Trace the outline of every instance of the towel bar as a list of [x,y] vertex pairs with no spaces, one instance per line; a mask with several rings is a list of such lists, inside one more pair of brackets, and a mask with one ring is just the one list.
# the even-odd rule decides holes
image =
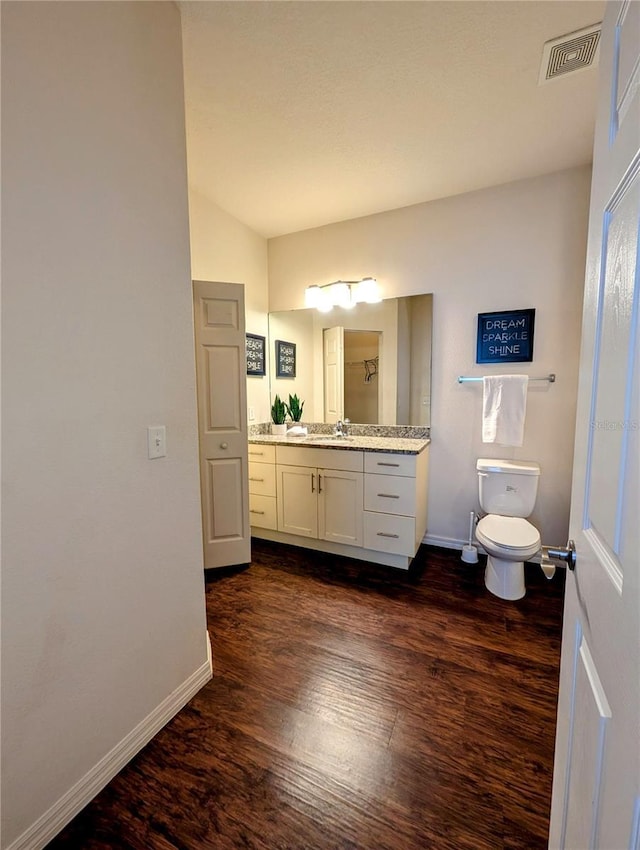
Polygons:
[[[542,377],[532,377],[528,379],[531,381],[547,381],[550,383],[554,383],[556,380],[556,373],[550,373],[549,375]],[[469,382],[480,382],[484,379],[481,377],[460,376],[459,375],[457,379],[458,383]]]

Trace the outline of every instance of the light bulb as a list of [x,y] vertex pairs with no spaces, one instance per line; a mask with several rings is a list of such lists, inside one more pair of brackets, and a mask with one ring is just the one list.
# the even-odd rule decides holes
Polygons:
[[376,303],[382,301],[377,282],[374,278],[368,278],[364,278],[356,285],[354,297],[357,302]]
[[330,294],[330,299],[333,305],[348,308],[351,304],[351,299],[350,288],[348,284],[339,280],[338,282],[331,284],[329,288]]
[[318,306],[320,302],[322,294],[319,286],[313,285],[306,288],[305,293],[305,306],[312,308],[314,308]]

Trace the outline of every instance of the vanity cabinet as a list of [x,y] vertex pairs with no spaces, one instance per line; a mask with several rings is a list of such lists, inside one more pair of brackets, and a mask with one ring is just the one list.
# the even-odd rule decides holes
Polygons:
[[417,454],[360,450],[346,450],[308,446],[251,444],[249,448],[249,479],[252,534],[259,537],[367,560],[406,569],[415,555],[426,531],[428,447]]
[[309,538],[315,538],[360,547],[363,540],[363,469],[364,461],[362,452],[344,452],[339,450],[276,446],[277,502],[278,531]]
[[276,493],[275,446],[267,446],[250,444],[248,452],[249,503],[250,523],[252,527],[276,530],[277,526]]

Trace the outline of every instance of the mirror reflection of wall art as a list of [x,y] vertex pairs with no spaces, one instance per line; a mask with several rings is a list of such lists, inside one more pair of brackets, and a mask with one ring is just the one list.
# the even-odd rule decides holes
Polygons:
[[246,335],[246,367],[247,375],[258,376],[265,376],[266,372],[265,367],[265,343],[266,337],[248,333]]
[[276,378],[296,378],[296,344],[279,340],[275,340],[276,367]]

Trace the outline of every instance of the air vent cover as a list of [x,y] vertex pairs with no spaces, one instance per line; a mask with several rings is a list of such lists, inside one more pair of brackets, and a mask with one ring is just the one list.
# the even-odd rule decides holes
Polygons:
[[597,64],[601,29],[602,24],[598,23],[578,31],[573,32],[546,42],[544,46],[539,81],[540,85],[563,76],[583,70]]

